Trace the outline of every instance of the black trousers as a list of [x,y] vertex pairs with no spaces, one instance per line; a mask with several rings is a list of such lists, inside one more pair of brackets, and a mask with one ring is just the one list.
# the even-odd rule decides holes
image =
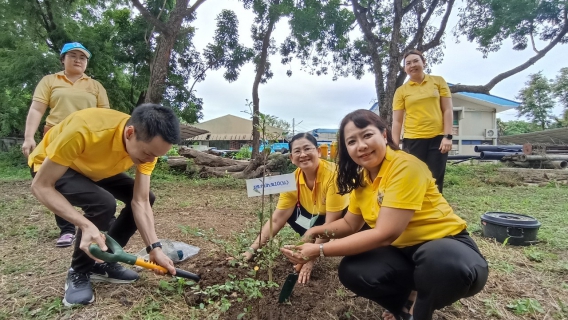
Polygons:
[[436,181],[440,194],[443,190],[443,185],[447,159],[448,159],[448,153],[442,153],[439,149],[443,136],[441,135],[433,138],[425,139],[411,139],[403,138],[403,150],[415,156],[426,163]]
[[[73,206],[80,207],[84,212],[84,216],[94,224],[100,231],[107,231],[111,237],[124,247],[137,229],[133,215],[131,204],[133,197],[134,179],[123,173],[96,182],[69,168],[64,175],[56,182],[55,187]],[[89,272],[94,262],[79,246],[81,241],[82,233],[80,228],[77,233],[71,266],[76,272]],[[119,216],[115,218],[117,199],[126,204]],[[151,205],[155,202],[155,197],[151,191],[149,195]]]
[[462,298],[472,296],[481,291],[487,281],[488,273],[488,264],[481,255],[475,243],[465,231],[457,235],[435,240],[409,247],[401,248],[390,246],[378,248],[357,255],[344,257],[339,266],[339,278],[344,286],[358,295],[376,302],[395,315],[399,316],[411,291],[417,290],[417,298],[415,302],[413,316],[415,320],[431,320],[434,310],[443,308]]

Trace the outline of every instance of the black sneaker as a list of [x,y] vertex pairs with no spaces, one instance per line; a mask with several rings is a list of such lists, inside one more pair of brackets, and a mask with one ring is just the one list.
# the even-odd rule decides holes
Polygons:
[[69,269],[65,285],[65,293],[63,301],[63,304],[68,307],[79,304],[86,305],[91,303],[94,301],[94,297],[92,287],[90,281],[89,273],[82,273],[76,272],[72,269]]
[[99,282],[122,283],[131,283],[139,279],[138,273],[132,270],[125,268],[116,262],[106,262],[101,264],[95,263],[91,271],[90,277],[93,282]]

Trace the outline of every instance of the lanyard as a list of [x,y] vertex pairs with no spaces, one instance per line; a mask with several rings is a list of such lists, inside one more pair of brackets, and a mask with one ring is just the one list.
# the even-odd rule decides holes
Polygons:
[[[297,189],[297,202],[296,206],[299,210],[300,206],[300,186],[299,182],[300,176],[302,173],[301,169],[300,171],[299,169],[298,175],[296,179]],[[317,203],[317,176],[319,168],[319,164],[318,167],[316,169],[314,184],[312,192],[312,195],[315,191],[316,193],[316,198],[311,200],[315,201],[314,202],[314,207]]]

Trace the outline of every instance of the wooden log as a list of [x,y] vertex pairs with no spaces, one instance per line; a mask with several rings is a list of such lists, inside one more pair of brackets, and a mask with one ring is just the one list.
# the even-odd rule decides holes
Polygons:
[[185,170],[187,167],[187,158],[183,157],[168,157],[167,163],[169,167],[174,169],[181,170]]
[[243,160],[235,160],[221,157],[213,155],[190,148],[186,147],[181,147],[178,151],[179,154],[185,157],[193,159],[196,165],[201,165],[211,167],[224,167],[245,164],[249,165],[249,161]]

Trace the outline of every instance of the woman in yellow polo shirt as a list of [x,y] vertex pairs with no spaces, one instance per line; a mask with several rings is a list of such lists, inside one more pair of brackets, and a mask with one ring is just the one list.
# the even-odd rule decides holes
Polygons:
[[396,90],[393,100],[393,118],[392,131],[394,142],[398,146],[401,135],[401,129],[404,121],[404,130],[403,149],[426,163],[436,181],[439,191],[442,192],[448,152],[452,149],[452,142],[453,110],[450,90],[445,80],[441,76],[428,75],[424,73],[424,69],[426,61],[421,52],[417,50],[412,50],[404,54],[404,69],[409,77],[408,81]]
[[[88,108],[109,108],[109,102],[106,91],[99,82],[84,74],[91,54],[82,44],[76,42],[64,44],[60,54],[60,60],[64,68],[63,71],[43,77],[36,87],[26,121],[25,140],[22,146],[23,155],[27,158],[36,146],[34,137],[42,118],[48,107],[50,108],[43,131],[43,135],[52,127],[60,122],[73,112]],[[56,243],[57,247],[67,247],[73,243],[75,236],[75,226],[56,215],[55,219],[60,230],[60,236]]]
[[[343,218],[324,226],[315,227],[307,231],[303,238],[308,242],[300,246],[286,246],[280,250],[294,263],[304,263],[317,257],[330,256],[345,256],[339,266],[339,278],[343,285],[358,295],[376,302],[386,309],[394,319],[413,319],[403,309],[412,290],[417,291],[413,314],[414,320],[430,320],[434,311],[449,305],[462,298],[474,295],[484,287],[488,274],[488,265],[466,230],[466,223],[454,213],[451,207],[438,190],[426,165],[414,156],[400,150],[394,142],[385,122],[376,114],[367,110],[357,110],[347,115],[342,121],[339,132],[338,188],[341,195],[351,193],[348,211]],[[327,239],[331,236],[341,239],[323,244],[309,243],[309,239]],[[365,222],[373,229],[356,233]]]
[[[349,199],[349,195],[339,195],[336,183],[336,164],[319,158],[320,154],[317,147],[317,141],[310,133],[298,133],[289,142],[291,162],[298,167],[294,172],[296,178],[297,190],[280,194],[276,209],[272,216],[272,222],[273,236],[277,234],[287,222],[298,234],[302,235],[313,226],[325,225],[340,218],[347,208]],[[250,260],[255,252],[269,239],[270,231],[269,220],[263,227],[261,234],[262,240],[258,237],[243,255],[246,260]],[[298,283],[306,283],[309,279],[313,265],[313,261],[303,265],[299,275]]]

